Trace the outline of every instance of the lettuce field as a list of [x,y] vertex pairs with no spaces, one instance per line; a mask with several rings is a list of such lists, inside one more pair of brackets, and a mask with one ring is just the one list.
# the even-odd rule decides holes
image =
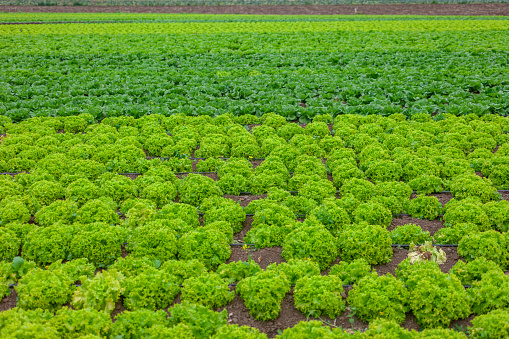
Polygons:
[[280,338],[409,338],[509,338],[509,21],[502,17],[173,15],[161,14],[0,13],[0,338]]

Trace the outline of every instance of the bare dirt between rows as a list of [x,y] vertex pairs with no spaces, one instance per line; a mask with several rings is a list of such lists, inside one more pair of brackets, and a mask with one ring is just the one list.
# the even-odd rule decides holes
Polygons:
[[0,7],[0,12],[37,12],[60,13],[76,13],[80,12],[93,13],[112,13],[116,12],[133,13],[178,13],[223,14],[249,14],[282,15],[351,15],[355,14],[376,15],[466,15],[470,16],[485,15],[509,16],[509,3],[483,3],[481,4],[394,4],[338,5],[246,5],[224,6],[10,6],[4,5]]

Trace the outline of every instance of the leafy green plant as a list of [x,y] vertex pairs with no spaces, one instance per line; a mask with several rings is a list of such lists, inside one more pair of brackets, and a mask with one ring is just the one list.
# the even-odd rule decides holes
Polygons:
[[72,182],[67,186],[65,195],[66,199],[75,202],[80,207],[84,205],[87,201],[99,198],[100,196],[100,191],[98,187],[87,179],[82,178]]
[[284,225],[279,225],[259,224],[252,228],[248,231],[243,239],[245,243],[250,244],[254,244],[258,248],[265,248],[269,247],[282,246],[287,235],[291,232],[296,228],[296,223],[290,220]]
[[221,264],[215,272],[222,278],[228,281],[228,283],[233,283],[238,282],[257,273],[261,271],[260,266],[253,260],[250,257],[248,261],[239,261]]
[[144,335],[154,339],[163,339],[170,338],[168,339],[189,338],[195,338],[189,326],[183,324],[179,324],[175,326],[171,327],[167,327],[166,325],[161,325],[157,324],[148,328],[144,331]]
[[100,182],[101,195],[103,195],[112,198],[115,202],[120,203],[128,199],[132,198],[136,198],[138,194],[136,185],[134,181],[124,176],[117,175],[102,178],[104,177],[99,178]]
[[[455,328],[453,329],[436,328],[432,329],[426,329],[420,332],[419,334],[419,338],[428,339],[440,338],[453,339],[466,339],[468,338],[466,334],[462,332]],[[468,331],[468,327],[466,330]]]
[[223,221],[228,222],[231,226],[233,233],[237,233],[241,231],[244,225],[244,222],[246,218],[246,213],[242,207],[236,202],[232,200],[228,199],[220,204],[219,206],[215,206],[207,210],[204,217],[205,226],[210,223]]
[[311,211],[308,217],[313,218],[319,221],[327,229],[334,235],[338,234],[342,230],[344,226],[350,224],[350,219],[348,213],[344,209],[340,207],[335,203],[334,199],[326,200],[320,205]]
[[31,260],[35,262],[39,265],[50,264],[60,259],[64,260],[67,259],[70,251],[70,244],[73,237],[73,228],[69,226],[58,224],[57,224],[43,228],[35,228],[28,233],[26,237],[25,242],[22,248],[23,255],[27,260]]
[[133,277],[138,275],[148,270],[152,270],[160,267],[161,265],[160,261],[156,260],[152,260],[146,257],[139,258],[135,258],[134,256],[129,255],[124,258],[120,256],[108,269],[114,269],[123,274],[127,278]]
[[225,221],[216,221],[206,224],[204,227],[204,229],[215,231],[221,234],[225,238],[228,243],[232,243],[233,241],[233,231],[230,223],[229,223]]
[[106,314],[92,309],[72,310],[67,308],[62,308],[56,312],[55,316],[47,323],[56,329],[61,338],[82,338],[88,335],[103,337],[111,335],[112,331],[111,330],[112,325],[110,317]]
[[430,236],[429,231],[423,231],[419,225],[413,224],[406,224],[401,226],[396,227],[393,231],[390,232],[390,236],[392,240],[393,244],[408,244],[412,243],[417,244],[423,244],[428,241],[432,241]]
[[424,174],[413,179],[408,182],[409,186],[418,194],[422,194],[441,193],[443,190],[442,179],[437,176],[428,174]]
[[174,275],[179,278],[180,283],[192,277],[197,277],[207,272],[207,269],[201,260],[195,259],[190,260],[182,260],[174,261],[176,260],[167,261],[162,264],[160,269]]
[[260,333],[258,329],[252,327],[246,326],[240,326],[237,324],[228,324],[218,329],[218,330],[210,339],[232,339],[230,338],[238,339],[242,338],[249,339],[267,339],[267,335],[264,333]]
[[115,321],[112,327],[112,336],[116,337],[121,336],[127,339],[136,339],[145,337],[149,329],[154,326],[159,325],[168,326],[167,313],[163,310],[153,311],[145,309],[139,309],[141,310],[129,311],[125,311],[115,316]]
[[498,200],[499,198],[496,188],[492,186],[491,180],[486,178],[482,178],[474,174],[457,175],[452,181],[450,187],[452,195],[457,199],[463,199],[467,197],[479,197],[483,203],[485,203],[494,200]]
[[304,196],[296,196],[290,195],[285,200],[281,202],[282,205],[288,207],[293,213],[298,214],[302,214],[306,215],[310,213],[310,211],[317,207],[317,204],[315,200],[303,197]]
[[370,322],[369,329],[363,333],[366,337],[370,338],[374,338],[387,339],[392,338],[411,339],[415,338],[417,334],[413,331],[409,331],[399,325],[397,322],[380,318]]
[[162,183],[154,183],[146,187],[142,190],[140,194],[140,198],[154,201],[157,207],[161,207],[173,201],[176,197],[178,192],[176,187],[172,183],[168,182]]
[[266,271],[273,271],[279,274],[285,275],[291,285],[295,285],[299,279],[304,277],[308,277],[320,275],[320,268],[317,263],[309,259],[291,259],[286,262],[278,264],[274,263],[267,265]]
[[324,179],[319,180],[311,180],[305,183],[302,188],[298,190],[298,194],[306,198],[311,199],[317,202],[317,204],[321,204],[328,198],[332,198],[336,195],[336,190],[331,181]]
[[336,275],[328,276],[314,275],[316,276],[303,277],[297,281],[294,291],[294,299],[295,307],[307,316],[311,316],[318,317],[324,314],[331,318],[339,316],[346,308],[345,302],[342,298],[343,289],[341,280]]
[[35,197],[41,206],[45,206],[50,204],[55,201],[64,197],[65,192],[63,187],[58,183],[45,180],[41,180],[33,184],[27,189],[27,193]]
[[263,173],[257,174],[251,178],[250,185],[251,192],[256,195],[260,195],[266,193],[272,188],[276,188],[287,189],[287,184],[286,179],[284,175],[275,171],[266,170]]
[[30,221],[30,211],[23,202],[16,199],[11,199],[9,196],[0,202],[0,226],[4,226],[12,222],[20,222],[22,223]]
[[403,167],[402,175],[402,179],[407,182],[414,180],[422,176],[427,176],[431,177],[438,176],[440,173],[439,166],[429,159],[417,158],[414,159]]
[[102,222],[111,225],[119,224],[120,220],[118,215],[115,211],[116,205],[113,201],[103,197],[103,198],[91,200],[87,202],[80,208],[76,212],[76,222],[86,224],[98,222]]
[[225,164],[224,160],[216,158],[207,158],[207,159],[200,161],[199,160],[196,164],[196,170],[199,172],[215,172],[219,169],[218,168]]
[[440,244],[458,244],[461,239],[464,236],[470,233],[474,233],[479,231],[479,227],[474,224],[463,223],[459,223],[449,227],[445,227],[438,230],[433,236],[435,243]]
[[149,155],[154,156],[161,156],[162,150],[166,147],[174,144],[173,138],[164,133],[159,133],[151,136],[144,141],[144,148],[148,151]]
[[401,270],[395,272],[406,284],[410,293],[409,302],[410,307],[415,315],[419,324],[424,328],[445,327],[449,326],[451,321],[463,318],[467,316],[471,313],[470,303],[467,294],[460,281],[456,276],[442,273],[439,268],[437,263],[430,261],[420,261],[413,264],[407,259],[400,264]]
[[428,261],[436,262],[440,265],[445,263],[447,259],[446,254],[442,249],[438,249],[432,245],[431,241],[427,241],[423,245],[419,246],[412,243],[409,249],[410,253],[408,255],[411,264],[414,264],[415,262]]
[[321,160],[317,158],[305,155],[302,155],[297,158],[298,163],[294,171],[294,175],[317,175],[321,179],[327,179],[327,170]]
[[400,179],[402,171],[401,165],[396,162],[388,160],[383,160],[377,161],[371,163],[365,173],[372,180],[376,183],[381,182],[392,181],[396,181]]
[[44,207],[35,214],[35,222],[42,226],[49,226],[60,221],[65,224],[71,224],[73,221],[77,211],[77,205],[71,201],[63,200],[57,200],[49,205]]
[[487,231],[485,232],[478,232],[465,235],[460,241],[458,247],[458,254],[468,262],[478,258],[483,257],[500,265],[501,268],[506,268],[509,264],[509,252],[507,244],[507,237],[506,233],[502,234],[495,231]]
[[499,309],[490,312],[487,314],[476,317],[472,321],[472,327],[470,333],[471,337],[476,339],[483,338],[488,338],[499,339],[506,338],[509,334],[509,313],[507,310]]
[[150,222],[155,221],[158,216],[161,215],[162,211],[157,211],[155,207],[151,204],[148,204],[142,201],[136,203],[130,208],[126,214],[126,218],[123,224],[125,228],[134,229]]
[[73,291],[72,282],[70,278],[62,272],[45,270],[34,268],[22,277],[19,283],[15,288],[18,294],[18,301],[17,306],[24,309],[35,309],[39,308],[54,311],[70,301]]
[[198,211],[196,207],[188,204],[180,203],[172,203],[165,205],[162,209],[158,211],[157,216],[160,219],[180,219],[193,228],[199,226],[200,224]]
[[0,260],[5,261],[12,261],[19,253],[22,244],[21,239],[17,236],[15,232],[10,229],[5,227],[6,228],[0,228]]
[[215,183],[213,179],[201,175],[195,174],[190,174],[182,180],[179,185],[179,198],[182,203],[184,203],[196,206],[200,205],[203,199],[212,196],[221,196],[222,194],[221,190]]
[[120,213],[126,214],[132,207],[138,203],[141,203],[150,208],[155,209],[156,209],[156,206],[154,202],[146,199],[136,198],[126,199],[120,206],[120,210],[119,208]]
[[303,339],[307,338],[314,339],[324,338],[329,339],[336,338],[344,338],[339,333],[337,337],[331,330],[330,327],[324,325],[323,321],[311,320],[306,320],[298,322],[295,326],[286,328],[281,332],[274,338],[281,339]]
[[161,271],[152,269],[148,269],[134,276],[128,277],[122,282],[125,288],[123,302],[126,308],[130,310],[147,309],[154,311],[154,310],[168,307],[180,291],[179,278],[165,271]]
[[345,196],[352,193],[355,198],[362,202],[367,202],[373,197],[374,193],[375,186],[370,182],[366,180],[355,178],[351,178],[353,179],[346,180],[344,184],[341,186],[340,190],[341,196]]
[[214,309],[221,307],[233,300],[234,292],[230,291],[227,280],[222,278],[219,274],[213,272],[209,273],[205,273],[199,276],[190,278],[183,282],[181,300],[196,304],[200,304],[209,308]]
[[51,271],[58,271],[63,273],[68,276],[69,280],[74,283],[84,276],[93,276],[95,269],[94,265],[90,264],[86,258],[81,258],[65,262],[63,265],[61,259],[51,264],[47,269]]
[[250,183],[248,179],[241,175],[235,174],[226,174],[219,180],[217,184],[223,193],[233,195],[240,195],[241,192],[249,192],[250,188]]
[[389,262],[391,259],[393,254],[391,245],[392,243],[389,232],[382,227],[377,225],[371,225],[363,224],[357,225],[355,224],[345,229],[343,233],[338,236],[337,245],[340,251],[341,259],[347,262],[363,258],[371,265],[381,264]]
[[220,312],[215,312],[204,306],[192,304],[185,301],[180,304],[176,304],[169,309],[171,316],[169,319],[170,325],[176,325],[181,324],[189,326],[194,336],[199,339],[206,339],[216,333],[219,329],[227,324],[227,309]]
[[462,284],[467,285],[473,284],[472,282],[481,280],[482,275],[489,271],[498,271],[502,272],[500,266],[496,263],[481,257],[467,263],[461,260],[460,260],[450,269],[449,273],[453,274],[461,280]]
[[369,203],[360,204],[354,212],[355,220],[357,223],[361,223],[365,222],[372,225],[379,225],[386,228],[389,226],[392,220],[392,215],[390,210],[382,205],[378,203],[372,202],[367,202]]
[[214,230],[206,229],[201,230],[200,229],[184,234],[178,241],[179,259],[187,260],[194,259],[200,259],[208,269],[216,268],[230,257],[232,251],[226,238],[221,234]]
[[348,162],[344,162],[342,158],[332,163],[329,167],[331,167],[334,186],[340,189],[346,181],[353,178],[364,179],[366,178],[366,174],[357,167],[356,160],[354,163]]
[[92,278],[83,277],[83,279],[80,278],[81,284],[74,293],[71,305],[76,309],[92,309],[110,314],[114,310],[116,302],[120,300],[120,296],[124,293],[125,289],[122,285],[125,278],[121,273],[113,269],[110,269],[105,271],[99,272]]
[[260,272],[239,282],[236,288],[236,293],[243,299],[245,304],[253,317],[258,320],[268,320],[275,319],[279,314],[281,310],[281,303],[285,295],[290,289],[290,285],[286,275],[271,271]]
[[129,251],[135,257],[147,257],[153,260],[157,259],[161,261],[172,260],[176,258],[177,252],[177,238],[173,230],[168,227],[152,222],[134,229],[128,237],[128,243],[125,250]]
[[278,226],[283,226],[291,223],[295,221],[295,216],[293,212],[288,208],[271,201],[266,201],[260,208],[255,211],[253,218],[252,226],[255,227],[259,225],[264,224]]
[[492,182],[494,186],[498,189],[509,189],[509,182],[507,178],[508,178],[509,174],[509,165],[507,164],[500,164],[493,167],[488,177]]
[[476,200],[469,198],[460,201],[452,200],[447,203],[445,207],[445,213],[443,217],[444,225],[448,226],[465,223],[469,223],[477,225],[480,230],[488,230],[490,227],[490,221],[482,208],[482,205]]
[[123,229],[103,223],[95,223],[86,225],[76,225],[74,234],[70,244],[70,251],[72,258],[86,258],[97,267],[105,267],[113,263],[115,259],[122,255],[122,246],[125,240],[125,233]]
[[347,302],[351,307],[356,309],[355,314],[361,320],[369,322],[379,318],[394,321],[401,324],[405,318],[405,313],[409,311],[409,294],[405,287],[404,283],[390,274],[379,276],[375,273],[372,273],[364,277],[359,280],[348,294]]
[[494,201],[486,203],[482,208],[486,214],[489,219],[491,226],[497,230],[503,232],[509,231],[509,202],[505,200],[501,200],[496,202]]
[[422,219],[433,220],[437,218],[442,211],[442,205],[439,201],[437,197],[431,196],[420,195],[410,201],[407,208],[408,212],[412,217]]
[[284,240],[282,257],[287,260],[294,259],[301,259],[308,258],[317,263],[322,270],[328,268],[338,255],[335,238],[322,226],[314,226],[302,226],[289,233]]
[[504,272],[497,268],[497,269],[488,271],[482,275],[480,280],[476,280],[472,282],[472,287],[467,290],[469,297],[473,300],[472,309],[473,312],[478,315],[486,313],[499,308],[506,308],[509,304],[509,297],[506,292],[509,287],[509,277],[504,274]]
[[369,275],[372,271],[371,267],[365,259],[356,259],[349,263],[342,260],[339,264],[332,266],[328,274],[338,276],[341,280],[343,284],[347,285],[351,285],[356,283],[365,276]]

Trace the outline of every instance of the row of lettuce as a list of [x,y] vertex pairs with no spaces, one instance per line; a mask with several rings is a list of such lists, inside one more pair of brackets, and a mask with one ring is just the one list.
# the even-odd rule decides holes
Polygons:
[[[387,263],[392,257],[391,244],[421,244],[430,241],[441,244],[459,244],[458,253],[465,258],[472,259],[483,255],[505,267],[509,264],[509,255],[506,236],[509,226],[509,203],[505,200],[483,203],[477,196],[455,197],[443,207],[436,197],[420,196],[409,201],[412,215],[421,218],[435,218],[443,211],[444,226],[431,236],[418,225],[408,223],[388,232],[393,217],[390,210],[376,200],[382,198],[399,203],[401,197],[397,195],[368,197],[360,201],[354,193],[338,199],[334,197],[329,198],[297,196],[280,189],[271,189],[266,199],[253,200],[245,209],[234,201],[223,197],[212,179],[199,175],[190,175],[180,183],[181,192],[192,194],[194,201],[167,202],[158,209],[157,200],[133,196],[126,199],[113,194],[121,192],[135,181],[123,176],[116,176],[102,184],[110,189],[109,194],[92,198],[87,193],[98,191],[98,185],[80,178],[68,186],[66,195],[54,194],[63,191],[54,188],[60,184],[45,180],[37,181],[26,190],[8,176],[3,176],[1,182],[6,189],[0,204],[0,220],[2,237],[1,256],[2,260],[12,260],[21,250],[24,257],[41,265],[72,258],[88,258],[98,267],[108,266],[122,254],[122,246],[127,242],[127,250],[136,255],[153,255],[158,260],[184,259],[199,257],[214,266],[229,258],[234,235],[243,229],[247,214],[253,214],[251,227],[243,238],[244,242],[260,248],[282,246],[285,259],[311,257],[325,270],[339,254],[345,261],[364,257],[371,264]],[[207,243],[211,253],[202,252],[202,243]],[[73,189],[85,193],[76,200]],[[203,214],[203,228],[201,224],[199,211]],[[297,221],[299,217],[306,217],[303,222]],[[295,212],[306,211],[304,215]]]
[[[95,125],[93,116],[89,114],[59,118],[33,118],[19,124],[13,124],[3,115],[0,127],[9,136],[3,138],[0,148],[0,170],[7,172],[33,171],[38,168],[48,168],[52,158],[61,157],[58,178],[77,171],[86,172],[91,180],[106,171],[121,173],[145,172],[151,167],[162,165],[176,172],[192,171],[192,162],[186,157],[208,158],[196,164],[197,171],[217,171],[225,164],[217,158],[226,157],[251,159],[266,158],[267,162],[254,171],[246,162],[238,165],[238,173],[222,171],[223,175],[229,174],[240,175],[248,180],[244,183],[237,177],[229,179],[245,191],[266,192],[266,187],[259,187],[255,175],[269,170],[274,177],[272,185],[295,190],[303,180],[298,179],[305,175],[325,180],[331,172],[335,187],[339,189],[347,178],[369,179],[375,183],[404,180],[418,193],[432,193],[451,188],[451,180],[458,175],[480,173],[491,180],[485,182],[500,189],[508,188],[509,154],[508,139],[509,119],[493,115],[479,117],[473,114],[460,117],[445,115],[434,121],[428,114],[416,114],[408,121],[403,114],[394,114],[389,117],[371,116],[341,115],[334,118],[329,114],[316,116],[305,128],[293,123],[288,123],[284,117],[271,113],[260,116],[246,115],[238,117],[228,114],[212,118],[208,116],[197,117],[152,115],[137,119],[130,117],[108,118]],[[169,161],[147,160],[146,155],[153,157],[170,157]],[[327,158],[325,165],[316,158]],[[250,131],[245,125],[256,125]],[[333,122],[333,135],[328,127]],[[255,184],[249,185],[254,174]]]
[[[3,25],[0,31],[11,30],[12,35],[0,35],[5,48],[0,51],[0,113],[19,121],[35,116],[64,116],[90,113],[97,118],[129,115],[137,117],[152,114],[220,115],[226,113],[237,115],[259,115],[274,111],[290,120],[300,119],[305,124],[318,114],[378,114],[386,116],[396,112],[411,115],[424,112],[431,114],[507,114],[509,106],[505,68],[506,52],[504,34],[508,21],[491,19],[411,20],[405,19],[359,21],[348,22],[272,23],[169,23],[162,26],[185,29],[201,25],[206,34],[191,34],[191,30],[177,35],[175,30],[153,35],[156,24]],[[315,23],[332,32],[287,32],[298,26],[313,29]],[[252,31],[261,25],[276,25],[282,31],[263,34]],[[228,30],[229,26],[234,26],[245,32],[213,33],[213,29]],[[338,31],[336,25],[346,25],[359,31]],[[419,30],[430,23],[438,29],[433,32]],[[51,34],[55,33],[78,33],[82,28],[91,34]],[[393,28],[405,30],[387,32],[383,28]],[[50,34],[31,34],[45,31]]]
[[[21,330],[38,338],[80,338],[85,334],[94,337],[155,338],[175,338],[179,337],[202,338],[267,338],[253,328],[229,325],[228,305],[236,295],[240,297],[254,319],[267,321],[279,317],[283,299],[291,291],[295,308],[308,318],[319,318],[320,322],[302,322],[284,331],[279,337],[300,338],[311,330],[312,338],[326,337],[335,338],[351,337],[368,338],[466,338],[465,334],[445,329],[454,321],[475,314],[470,334],[474,338],[503,338],[507,337],[508,301],[506,292],[509,287],[509,279],[495,262],[480,258],[466,264],[460,260],[448,273],[443,273],[436,262],[404,260],[397,268],[395,277],[390,274],[380,276],[362,259],[334,266],[327,275],[321,275],[319,265],[309,259],[290,260],[280,264],[270,264],[264,271],[252,260],[219,265],[216,271],[210,270],[198,259],[162,262],[146,257],[138,258],[129,256],[118,260],[108,269],[94,274],[95,267],[85,259],[77,259],[63,263],[58,261],[44,268],[37,268],[33,262],[26,262],[18,257],[11,263],[2,263],[2,275],[16,283],[17,307],[0,314],[0,334],[7,338],[17,338]],[[362,333],[322,327],[323,317],[334,320],[346,310],[348,304],[349,312],[362,321],[370,323],[370,329]],[[409,311],[413,312],[423,332],[407,331],[400,327]],[[115,324],[111,324],[110,315],[120,302],[128,309],[115,315]],[[345,298],[344,282],[354,283]],[[472,286],[466,290],[461,283],[468,283]],[[173,302],[180,292],[180,303]]]
[[[116,317],[116,321],[112,324],[108,316],[103,313],[87,309],[75,311],[66,309],[57,312],[55,316],[47,312],[15,310],[2,313],[3,326],[1,332],[5,338],[15,338],[19,334],[27,335],[31,338],[74,338],[87,339],[108,338],[121,336],[125,338],[157,338],[226,339],[266,339],[267,335],[251,327],[228,324],[226,312],[216,313],[201,306],[177,304],[170,309],[171,317],[167,318],[167,314],[163,311],[154,312],[146,310],[123,312]],[[467,339],[465,333],[446,329],[427,329],[420,332],[408,331],[389,321],[375,320],[365,332],[362,332],[325,327],[321,321],[303,321],[290,328],[284,330],[275,338],[282,339],[307,338],[313,339],[376,338],[431,339],[439,338],[454,339]],[[504,338],[508,333],[499,325],[507,321],[509,313],[500,310],[474,319],[470,338]]]
[[0,36],[9,35],[48,35],[55,34],[59,35],[86,34],[207,34],[230,33],[260,33],[303,32],[358,31],[405,31],[409,30],[416,31],[445,31],[500,30],[507,30],[509,26],[508,20],[472,20],[415,20],[410,22],[403,20],[380,21],[376,20],[370,21],[298,21],[276,22],[264,21],[254,22],[151,22],[125,23],[121,22],[111,23],[97,23],[93,25],[84,23],[63,23],[58,25],[46,24],[30,24],[21,26],[16,24],[0,26]]

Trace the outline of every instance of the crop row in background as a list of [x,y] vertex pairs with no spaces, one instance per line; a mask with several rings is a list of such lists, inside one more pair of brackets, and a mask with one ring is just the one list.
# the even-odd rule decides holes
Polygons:
[[[310,17],[295,18],[240,16],[158,16],[152,18],[160,22],[78,24],[0,25],[0,113],[18,121],[35,116],[65,116],[89,113],[97,119],[128,115],[136,117],[155,113],[169,115],[178,113],[215,116],[227,113],[236,115],[258,115],[274,112],[290,120],[311,121],[317,114],[378,114],[386,116],[395,113],[402,113],[408,116],[424,112],[431,114],[506,114],[509,106],[506,64],[506,36],[508,21],[502,18],[406,18],[384,17],[376,21],[372,18]],[[34,20],[54,20],[55,16],[38,14],[33,16]],[[6,22],[21,16],[3,14],[0,19]],[[108,16],[101,14],[95,19],[104,21]],[[123,16],[111,14],[112,21]],[[125,18],[136,20],[136,16],[132,14]],[[151,17],[139,15],[143,21]]]
[[447,3],[451,4],[460,3],[496,3],[505,2],[502,0],[467,0],[469,1],[459,0],[385,0],[381,1],[369,0],[272,0],[0,0],[0,5],[60,6],[157,6],[214,6],[269,5],[327,5],[350,4],[398,4]]
[[[321,327],[321,323],[305,322],[283,332],[281,337],[292,337],[313,331],[324,337],[369,337],[381,331],[386,337],[405,336],[412,338],[444,337],[465,338],[462,333],[442,329],[453,321],[475,314],[472,336],[501,338],[507,314],[509,278],[505,273],[509,265],[509,202],[502,200],[498,190],[507,188],[509,118],[493,115],[430,115],[422,112],[407,120],[402,113],[389,116],[320,115],[304,127],[275,114],[234,116],[228,113],[217,117],[181,115],[107,118],[96,124],[91,114],[57,118],[36,117],[16,124],[2,118],[1,163],[4,169],[18,174],[2,176],[0,211],[2,290],[4,297],[14,288],[17,294],[16,309],[0,313],[4,320],[1,335],[43,332],[45,337],[75,337],[86,333],[106,337],[128,332],[131,338],[171,336],[265,337],[255,329],[228,325],[228,311],[219,311],[239,295],[252,318],[266,323],[280,315],[282,299],[292,290],[294,307],[308,317],[334,319],[347,312],[370,324],[371,329],[362,333]],[[264,270],[253,260],[226,263],[232,253],[233,236],[243,230],[247,212],[254,219],[243,241],[258,248],[282,246],[283,264],[271,264]],[[426,252],[400,262],[395,275],[378,275],[371,267],[392,261],[392,244],[428,244]],[[394,214],[408,213],[416,218],[434,220],[443,214],[444,227],[431,236],[414,223],[387,230]],[[431,242],[458,244],[457,253],[462,257],[447,274],[439,270],[443,254],[430,246]],[[266,195],[243,208],[237,201],[223,197],[247,191]],[[398,326],[411,310],[424,332],[409,332]],[[449,190],[454,198],[444,206],[431,193]],[[127,310],[117,315],[112,327],[109,316],[120,300]],[[174,175],[194,170],[211,174]],[[134,180],[119,173],[140,173]],[[193,164],[189,157],[205,158]],[[171,306],[178,294],[181,304]],[[331,266],[338,256],[343,260]]]

